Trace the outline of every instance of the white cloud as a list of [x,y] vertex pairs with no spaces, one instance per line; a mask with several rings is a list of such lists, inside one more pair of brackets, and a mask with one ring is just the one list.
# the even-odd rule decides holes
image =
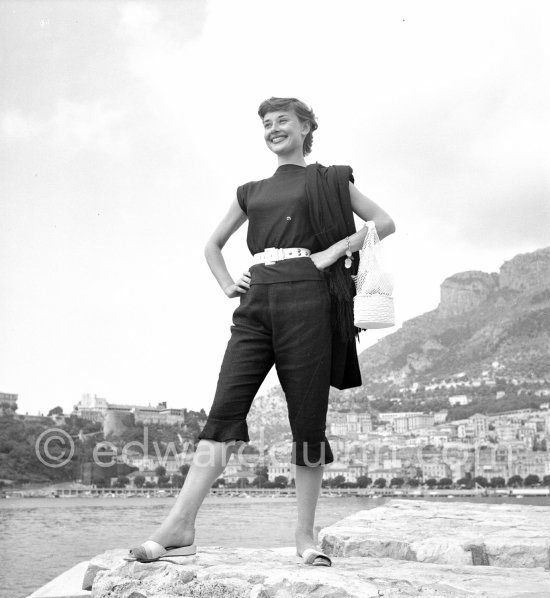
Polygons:
[[93,150],[115,155],[120,155],[121,148],[125,145],[121,136],[117,135],[117,128],[124,115],[119,111],[108,106],[103,102],[99,101],[76,103],[78,102],[60,101],[55,112],[50,121],[48,128],[52,141],[59,149],[66,151]]
[[141,36],[158,23],[160,19],[160,13],[153,5],[142,2],[127,2],[119,7],[120,15],[120,20],[118,24],[120,33],[126,35],[133,37]]
[[2,130],[7,140],[14,142],[28,142],[32,140],[46,148],[68,155],[84,151],[98,152],[111,156],[122,157],[128,148],[124,135],[120,128],[124,115],[123,111],[108,106],[102,101],[77,102],[59,99],[52,113],[42,120],[31,114],[24,114],[19,111],[10,111],[2,117]]
[[17,111],[9,111],[2,116],[1,123],[2,132],[5,139],[16,141],[27,141],[40,136],[46,127],[45,123],[24,115]]

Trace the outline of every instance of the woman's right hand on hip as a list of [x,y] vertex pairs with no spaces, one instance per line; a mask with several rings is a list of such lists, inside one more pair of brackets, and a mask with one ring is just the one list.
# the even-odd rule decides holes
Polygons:
[[243,276],[234,283],[225,288],[224,291],[229,298],[234,298],[240,296],[248,291],[250,287],[251,275],[249,271],[243,273]]

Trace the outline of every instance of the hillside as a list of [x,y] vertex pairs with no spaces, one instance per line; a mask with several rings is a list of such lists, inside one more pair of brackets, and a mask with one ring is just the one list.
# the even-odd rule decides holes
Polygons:
[[[92,463],[96,445],[108,435],[109,442],[119,450],[134,443],[137,447],[147,439],[147,454],[155,456],[158,449],[162,455],[167,454],[167,446],[171,444],[177,451],[182,450],[187,446],[186,442],[196,443],[201,427],[198,422],[204,417],[204,412],[186,411],[187,424],[181,425],[148,424],[146,434],[142,423],[134,424],[131,420],[122,428],[116,429],[117,435],[113,433],[113,421],[109,418],[104,422],[91,422],[73,415],[65,416],[65,423],[56,423],[49,417],[44,417],[39,421],[26,421],[25,416],[14,414],[0,416],[0,488],[9,483],[37,483],[61,482],[83,478],[83,467]],[[94,467],[94,479],[113,477],[126,474],[133,469],[121,463],[117,463],[110,467],[99,465]],[[49,466],[48,463],[57,463],[56,459],[62,460],[69,453],[68,461],[62,466]]]
[[365,386],[377,382],[403,384],[415,381],[426,382],[434,378],[444,378],[458,372],[464,372],[471,377],[476,376],[497,360],[506,376],[550,378],[550,247],[532,253],[519,255],[504,263],[498,274],[475,271],[459,273],[447,278],[441,285],[441,298],[439,306],[434,310],[405,322],[402,328],[361,353],[359,358]]

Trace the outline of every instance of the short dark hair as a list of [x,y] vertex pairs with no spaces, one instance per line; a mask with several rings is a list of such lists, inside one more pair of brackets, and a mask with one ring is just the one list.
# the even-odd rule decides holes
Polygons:
[[283,98],[271,97],[261,103],[258,112],[259,116],[263,119],[266,113],[271,112],[292,109],[296,114],[298,118],[301,122],[308,122],[310,125],[310,130],[304,140],[303,147],[303,156],[308,155],[311,151],[313,140],[313,132],[318,128],[317,119],[312,109],[303,102],[295,98]]

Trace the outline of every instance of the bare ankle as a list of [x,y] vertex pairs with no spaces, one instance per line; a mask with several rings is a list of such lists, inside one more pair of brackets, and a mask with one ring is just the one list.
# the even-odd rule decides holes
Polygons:
[[295,536],[304,536],[302,535],[314,537],[313,536],[313,528],[296,527],[295,532]]
[[195,526],[195,519],[194,517],[186,516],[178,516],[176,519],[176,524],[180,527],[186,529],[193,530],[194,532]]

